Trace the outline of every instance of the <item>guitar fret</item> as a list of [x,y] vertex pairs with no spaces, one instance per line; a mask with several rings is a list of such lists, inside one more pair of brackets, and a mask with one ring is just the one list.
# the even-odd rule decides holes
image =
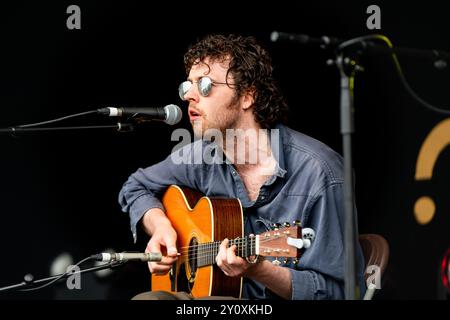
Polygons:
[[201,258],[203,251],[203,246],[201,245],[197,245],[196,255],[197,265],[201,265],[202,263]]
[[[193,249],[193,259],[195,259],[197,267],[212,265],[216,263],[215,259],[220,249],[221,241],[213,241],[215,242],[210,242],[196,245],[195,249]],[[229,247],[236,245],[236,255],[244,258],[256,255],[256,237],[242,237],[244,238],[229,239]]]
[[255,255],[256,255],[256,250],[255,252],[256,246],[256,238],[255,236],[252,240],[252,247],[251,245],[252,252],[252,256]]
[[250,256],[249,255],[249,239],[250,241],[252,240],[248,238],[250,237],[246,237],[246,243],[245,247],[246,249],[245,248],[246,257]]
[[218,254],[220,245],[220,242],[216,241],[215,244],[214,249],[215,247],[215,252],[213,253],[215,253],[214,257]]
[[239,251],[239,256],[242,257],[243,257],[243,240],[245,239],[241,238],[239,240],[239,247],[238,245]]
[[248,257],[248,237],[245,237],[245,257]]
[[214,250],[213,243],[209,243],[208,246],[208,259],[207,261],[209,265],[213,264],[212,259],[212,258],[214,254]]
[[244,255],[244,246],[243,248],[244,244],[244,238],[242,238],[240,242],[240,247],[239,245],[240,249],[240,256],[243,257]]

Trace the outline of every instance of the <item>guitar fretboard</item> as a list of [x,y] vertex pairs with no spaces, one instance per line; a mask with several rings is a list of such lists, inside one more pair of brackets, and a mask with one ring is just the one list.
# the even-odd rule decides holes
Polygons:
[[[214,241],[216,242],[203,243],[191,248],[189,251],[189,261],[196,263],[196,267],[200,267],[214,264],[216,262],[215,259],[219,251],[221,241]],[[236,244],[236,255],[244,258],[252,256],[256,254],[256,237],[246,237],[242,238],[238,238],[229,240],[229,247]]]

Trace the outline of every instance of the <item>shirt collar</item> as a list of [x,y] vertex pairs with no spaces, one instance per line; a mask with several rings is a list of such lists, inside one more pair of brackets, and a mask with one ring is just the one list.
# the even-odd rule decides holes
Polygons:
[[270,137],[272,151],[275,159],[277,163],[274,174],[279,177],[283,178],[287,172],[285,168],[285,158],[283,145],[283,141],[285,138],[285,127],[281,124],[277,124],[274,128],[270,129],[269,133]]
[[[272,152],[276,161],[276,165],[274,175],[283,179],[287,171],[285,168],[285,156],[284,151],[283,144],[286,134],[286,129],[284,125],[277,123],[275,127],[268,130],[271,143]],[[220,148],[216,142],[204,141],[204,145],[209,145],[209,147],[213,149],[213,155],[212,155],[214,163],[219,163],[227,159],[221,152],[216,152],[217,148]],[[221,154],[224,158],[218,158]]]

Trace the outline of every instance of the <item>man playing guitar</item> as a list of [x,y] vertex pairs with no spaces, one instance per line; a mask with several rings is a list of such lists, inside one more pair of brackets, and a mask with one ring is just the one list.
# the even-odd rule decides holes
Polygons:
[[[344,246],[343,172],[341,156],[322,143],[285,126],[287,107],[273,78],[271,60],[267,52],[252,37],[210,35],[190,47],[184,58],[188,79],[179,86],[180,99],[188,102],[188,112],[195,136],[200,139],[176,151],[162,162],[136,172],[129,177],[118,196],[123,212],[129,212],[132,232],[136,238],[136,226],[140,223],[150,237],[146,252],[163,252],[162,261],[148,263],[152,275],[169,275],[184,249],[178,247],[179,236],[160,199],[169,186],[178,185],[195,190],[207,196],[238,199],[243,208],[243,235],[262,234],[268,231],[272,225],[285,222],[301,221],[302,226],[315,229],[316,239],[309,249],[304,252],[300,260],[274,264],[272,259],[245,258],[237,253],[238,245],[230,245],[228,236],[222,239],[214,262],[224,275],[230,279],[243,277],[242,297],[252,299],[279,297],[286,299],[344,299]],[[364,264],[361,249],[357,246],[357,270],[362,290]],[[174,161],[174,154],[183,157],[184,162]],[[203,161],[194,161],[199,156]]]

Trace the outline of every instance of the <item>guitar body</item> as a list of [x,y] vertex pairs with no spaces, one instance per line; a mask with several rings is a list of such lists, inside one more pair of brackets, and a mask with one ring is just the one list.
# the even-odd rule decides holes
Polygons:
[[[193,190],[176,186],[170,186],[164,195],[162,201],[168,217],[177,233],[177,250],[182,254],[175,263],[171,271],[165,275],[152,275],[151,280],[152,291],[162,290],[171,292],[188,291],[195,297],[210,296],[232,296],[240,299],[242,292],[242,278],[232,278],[225,275],[213,261],[209,261],[210,265],[198,266],[197,257],[202,258],[196,251],[197,244],[220,241],[226,238],[231,239],[244,236],[242,205],[238,199],[214,198],[205,197]],[[206,257],[210,260],[214,257]]]

